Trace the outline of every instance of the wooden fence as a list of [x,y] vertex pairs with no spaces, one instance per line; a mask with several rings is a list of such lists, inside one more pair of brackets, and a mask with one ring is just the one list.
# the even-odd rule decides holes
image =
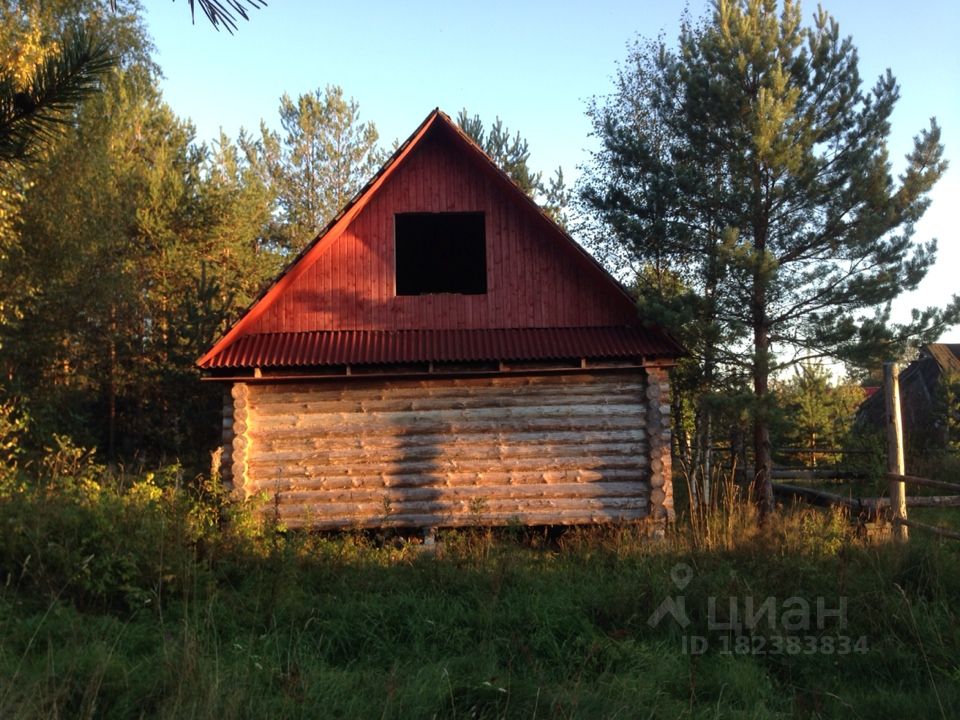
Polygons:
[[[854,472],[830,468],[774,468],[772,479],[776,481],[791,480],[793,483],[773,482],[775,496],[803,501],[821,507],[842,507],[861,522],[871,522],[886,518],[891,520],[894,539],[908,540],[908,527],[931,532],[941,537],[960,539],[960,532],[927,524],[908,518],[907,508],[960,508],[960,484],[905,474],[905,467],[899,389],[899,372],[895,363],[886,363],[884,367],[884,382],[886,406],[887,472],[885,476],[889,489],[889,497],[854,498],[800,485],[796,483],[840,482],[863,477]],[[851,454],[864,451],[842,451],[825,448],[799,449],[781,449],[781,453],[828,455]],[[922,496],[907,497],[907,485],[952,491],[954,495]]]

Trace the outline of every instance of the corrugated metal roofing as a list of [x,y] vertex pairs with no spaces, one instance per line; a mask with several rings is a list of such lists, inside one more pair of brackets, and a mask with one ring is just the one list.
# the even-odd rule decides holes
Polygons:
[[684,353],[682,348],[660,329],[635,327],[583,327],[579,328],[549,328],[381,331],[377,330],[346,330],[244,335],[202,364],[205,369],[222,368],[283,367],[437,362],[552,360],[586,358],[602,359],[675,357]]

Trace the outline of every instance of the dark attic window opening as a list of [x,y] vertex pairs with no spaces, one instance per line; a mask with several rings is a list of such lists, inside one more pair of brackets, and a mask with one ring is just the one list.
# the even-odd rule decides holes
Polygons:
[[453,294],[485,294],[487,290],[485,227],[485,218],[483,212],[450,212],[446,213],[399,213],[395,215],[396,295],[414,295],[448,293]]

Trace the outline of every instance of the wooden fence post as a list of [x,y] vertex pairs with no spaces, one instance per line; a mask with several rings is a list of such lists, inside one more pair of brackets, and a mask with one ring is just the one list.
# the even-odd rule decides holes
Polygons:
[[[901,476],[905,475],[905,466],[899,385],[899,366],[894,362],[885,362],[884,367],[884,379],[887,450],[887,472],[892,475]],[[890,476],[889,483],[890,505],[891,506],[894,538],[901,541],[908,539],[908,527],[900,521],[907,519],[907,513],[905,483]]]

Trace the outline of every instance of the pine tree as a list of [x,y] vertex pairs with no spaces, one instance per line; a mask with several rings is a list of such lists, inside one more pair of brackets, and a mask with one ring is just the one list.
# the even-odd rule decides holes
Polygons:
[[470,116],[464,107],[457,116],[457,124],[514,182],[525,193],[540,204],[546,213],[565,228],[568,221],[567,210],[570,203],[570,194],[564,180],[562,168],[558,168],[545,185],[542,172],[532,172],[528,163],[530,154],[528,141],[517,132],[512,134],[498,116],[488,131],[479,115]]
[[279,112],[283,136],[270,130],[261,122],[260,138],[255,140],[243,133],[240,141],[251,163],[261,174],[276,198],[279,216],[270,239],[281,250],[295,252],[305,246],[379,168],[386,157],[377,144],[379,137],[374,123],[360,122],[359,105],[355,100],[345,98],[342,88],[329,86],[324,90],[301,95],[295,101],[286,94],[282,95]]
[[810,27],[802,26],[800,4],[785,0],[779,14],[776,0],[719,0],[711,17],[698,26],[685,22],[676,52],[661,41],[639,46],[619,75],[633,92],[617,91],[595,117],[595,129],[603,144],[593,172],[589,173],[583,198],[637,262],[660,264],[684,276],[694,291],[712,299],[710,312],[700,317],[722,341],[718,361],[741,367],[752,381],[756,494],[764,511],[772,508],[770,425],[771,412],[770,377],[791,357],[778,357],[775,350],[794,350],[794,357],[835,357],[858,361],[888,353],[911,337],[924,341],[960,318],[960,298],[943,311],[928,308],[905,327],[888,323],[890,302],[901,293],[915,288],[935,259],[936,242],[912,243],[912,227],[928,206],[927,193],[945,170],[939,128],[934,121],[918,135],[898,183],[892,179],[886,146],[890,115],[900,93],[889,71],[868,92],[862,88],[853,41],[841,38],[837,22],[819,8]]
[[811,451],[802,458],[816,466],[818,459],[817,448],[839,449],[845,446],[858,407],[865,396],[860,386],[833,382],[830,372],[822,365],[805,361],[796,367],[793,374],[787,381],[775,384],[776,402],[785,417],[782,439],[787,446],[804,448]]

